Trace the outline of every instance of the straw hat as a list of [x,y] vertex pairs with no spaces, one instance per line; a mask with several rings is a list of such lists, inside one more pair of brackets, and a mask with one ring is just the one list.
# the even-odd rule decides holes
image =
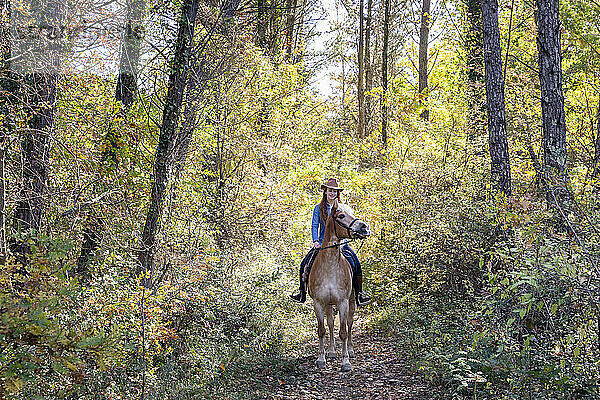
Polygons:
[[343,188],[339,187],[338,182],[336,178],[330,178],[324,182],[321,186],[321,189],[325,190],[327,188],[335,189],[341,191],[343,191]]

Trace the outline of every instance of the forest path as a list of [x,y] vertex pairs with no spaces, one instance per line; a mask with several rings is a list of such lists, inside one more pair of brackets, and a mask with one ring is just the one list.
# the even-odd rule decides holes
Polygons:
[[396,399],[411,400],[432,399],[436,396],[428,383],[408,366],[395,340],[367,330],[359,320],[355,330],[354,343],[356,357],[352,359],[352,371],[345,373],[340,372],[341,362],[341,345],[338,337],[339,331],[336,323],[336,360],[327,360],[326,368],[320,369],[316,366],[318,343],[316,331],[314,337],[299,356],[291,360],[287,368],[281,369],[274,366],[263,365],[254,369],[253,373],[246,377],[246,384],[255,386],[251,397],[272,400],[337,400],[356,399],[391,400]]

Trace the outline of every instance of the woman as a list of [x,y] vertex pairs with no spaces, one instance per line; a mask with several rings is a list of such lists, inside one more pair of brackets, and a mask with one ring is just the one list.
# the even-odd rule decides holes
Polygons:
[[[338,184],[337,179],[330,178],[320,186],[323,190],[323,196],[321,202],[315,206],[312,219],[312,233],[313,247],[304,258],[301,263],[300,272],[300,292],[296,294],[292,294],[291,298],[295,301],[302,303],[306,301],[306,284],[303,279],[305,266],[308,270],[306,277],[307,281],[310,268],[319,248],[321,248],[325,231],[325,224],[333,203],[337,200],[341,201],[340,195],[343,190]],[[360,263],[356,255],[347,243],[343,243],[341,247],[342,254],[346,257],[352,267],[353,273],[353,287],[355,292],[357,305],[362,306],[370,303],[371,299],[369,295],[362,291],[362,271]]]

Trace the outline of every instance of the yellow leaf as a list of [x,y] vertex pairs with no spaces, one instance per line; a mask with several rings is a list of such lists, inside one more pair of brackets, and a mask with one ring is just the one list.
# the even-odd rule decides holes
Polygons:
[[76,371],[78,369],[76,365],[68,361],[65,362],[68,368],[72,371]]
[[14,378],[10,378],[5,381],[6,386],[9,392],[16,393],[17,393],[25,386],[25,382],[21,379],[17,377],[12,377]]

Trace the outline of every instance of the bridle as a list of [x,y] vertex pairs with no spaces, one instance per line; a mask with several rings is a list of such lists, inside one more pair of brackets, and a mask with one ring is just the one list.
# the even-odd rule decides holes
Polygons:
[[[318,248],[317,250],[321,250],[336,247],[349,243],[358,239],[364,239],[364,237],[359,237],[357,236],[353,238],[351,236],[351,228],[355,222],[360,220],[357,218],[355,218],[347,225],[340,221],[338,217],[334,216],[334,230],[336,237],[340,238],[337,233],[337,224],[346,229],[348,233],[348,240],[342,243],[342,242],[335,244]],[[362,248],[362,243],[361,246]]]
[[349,225],[345,225],[342,221],[339,220],[337,216],[334,216],[334,231],[337,237],[339,238],[338,234],[337,233],[337,224],[339,224],[339,225],[347,230],[348,236],[349,238],[354,240],[357,238],[352,238],[351,231],[352,233],[351,228],[354,223],[359,220],[358,218],[354,218]]

